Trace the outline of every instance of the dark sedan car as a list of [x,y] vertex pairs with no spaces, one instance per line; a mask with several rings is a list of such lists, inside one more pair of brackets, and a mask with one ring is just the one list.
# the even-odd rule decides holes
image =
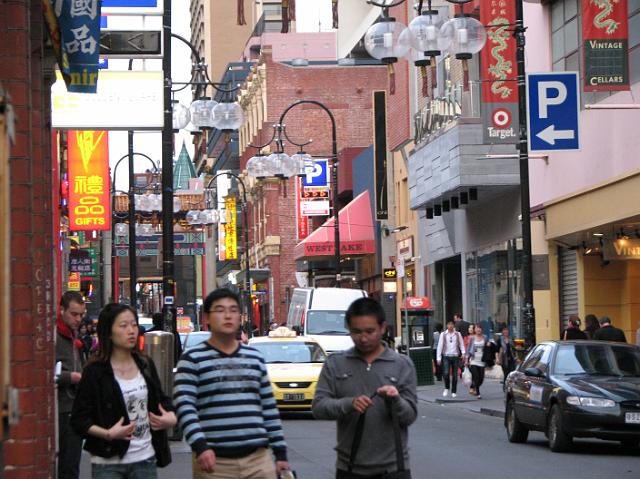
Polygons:
[[619,441],[627,447],[637,448],[640,443],[640,347],[626,344],[597,341],[557,341],[538,344],[532,349],[518,369],[510,374],[505,382],[506,402],[505,425],[509,441],[515,443],[527,441],[529,430],[544,431],[548,437],[550,449],[555,452],[569,450],[573,437],[589,437]]

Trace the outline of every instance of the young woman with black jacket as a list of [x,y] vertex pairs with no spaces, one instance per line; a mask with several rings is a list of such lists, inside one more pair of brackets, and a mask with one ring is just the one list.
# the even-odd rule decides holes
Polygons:
[[166,430],[176,425],[176,418],[171,400],[161,389],[160,381],[153,361],[138,351],[138,328],[135,310],[127,305],[113,303],[105,306],[99,315],[98,326],[99,349],[97,354],[84,369],[72,410],[71,419],[72,427],[86,439],[84,447],[91,455],[92,478],[113,477],[155,479],[157,475],[156,467],[163,467],[171,463],[171,458]]

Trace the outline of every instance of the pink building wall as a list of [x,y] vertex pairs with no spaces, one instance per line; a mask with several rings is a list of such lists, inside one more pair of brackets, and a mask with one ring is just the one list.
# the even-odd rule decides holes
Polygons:
[[285,34],[279,33],[268,32],[259,37],[252,37],[248,41],[243,54],[244,58],[248,59],[251,58],[250,48],[255,45],[271,46],[273,61],[278,62],[289,61],[295,58],[304,58],[310,61],[334,61],[337,59],[336,32],[289,33]]

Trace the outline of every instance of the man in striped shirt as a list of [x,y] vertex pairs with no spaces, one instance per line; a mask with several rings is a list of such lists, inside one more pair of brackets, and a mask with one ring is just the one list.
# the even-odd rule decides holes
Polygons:
[[[235,293],[227,289],[217,289],[209,294],[203,303],[203,311],[211,332],[209,340],[184,352],[178,364],[174,385],[174,399],[180,425],[193,452],[193,479],[222,479],[243,477],[249,479],[272,479],[289,467],[282,427],[263,357],[258,351],[241,343],[236,339],[241,320],[239,298]],[[275,462],[269,450],[269,446],[275,457]]]

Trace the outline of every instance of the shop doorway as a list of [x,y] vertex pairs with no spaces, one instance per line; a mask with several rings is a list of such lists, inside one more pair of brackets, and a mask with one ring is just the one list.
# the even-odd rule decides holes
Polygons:
[[436,281],[434,291],[437,298],[436,313],[436,322],[441,322],[445,326],[448,319],[452,319],[454,314],[463,312],[461,257],[458,255],[435,263],[436,269]]

